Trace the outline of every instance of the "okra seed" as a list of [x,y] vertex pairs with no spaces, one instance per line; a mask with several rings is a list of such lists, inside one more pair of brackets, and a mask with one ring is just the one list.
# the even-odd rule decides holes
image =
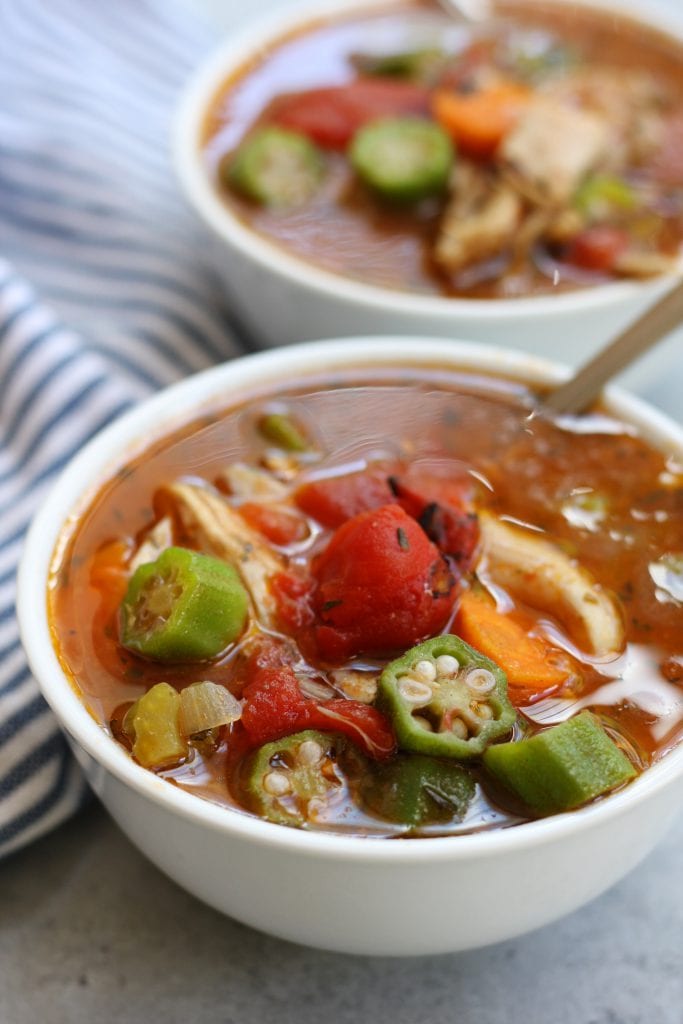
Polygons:
[[319,764],[323,757],[324,752],[320,744],[314,740],[306,740],[300,744],[295,758],[299,764],[313,766]]
[[495,687],[496,683],[494,675],[489,670],[480,668],[474,668],[467,673],[465,680],[467,687],[476,694],[483,694],[491,692]]
[[263,788],[269,795],[278,796],[283,796],[291,792],[291,785],[286,773],[279,771],[271,771],[263,778]]
[[469,731],[465,722],[459,717],[452,718],[450,725],[450,729],[453,734],[459,738],[464,740],[468,738]]
[[436,660],[436,667],[439,677],[454,677],[458,672],[460,666],[458,660],[454,657],[450,655],[439,655]]
[[478,717],[487,720],[491,720],[493,717],[493,711],[489,704],[485,703],[473,703],[472,709]]
[[414,666],[413,671],[414,676],[419,680],[429,683],[435,681],[437,676],[437,667],[433,661],[425,659],[420,661]]
[[427,731],[433,731],[433,728],[431,722],[423,716],[417,715],[413,715],[413,721],[418,725]]
[[398,691],[400,695],[406,702],[414,704],[423,704],[429,702],[432,697],[432,689],[426,682],[407,675],[399,677],[398,684]]

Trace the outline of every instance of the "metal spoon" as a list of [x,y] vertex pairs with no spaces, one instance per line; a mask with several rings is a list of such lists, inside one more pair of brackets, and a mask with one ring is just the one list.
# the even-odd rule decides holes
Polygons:
[[493,16],[492,3],[488,0],[438,0],[438,4],[445,12],[451,16],[469,23],[477,24],[491,20]]
[[584,410],[598,395],[605,383],[683,322],[683,281],[680,281],[658,301],[595,356],[580,368],[575,375],[543,400],[543,408],[558,413],[578,413]]

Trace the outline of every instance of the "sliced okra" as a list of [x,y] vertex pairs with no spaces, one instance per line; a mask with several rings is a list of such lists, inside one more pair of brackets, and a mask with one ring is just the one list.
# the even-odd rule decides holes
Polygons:
[[247,617],[248,595],[235,570],[224,561],[184,548],[170,546],[155,561],[139,566],[131,578],[120,611],[120,638],[123,646],[145,657],[162,662],[192,662],[215,658],[242,633]]
[[483,758],[485,767],[510,791],[518,797],[536,814],[545,815],[571,810],[626,783],[637,774],[634,766],[606,732],[595,715],[588,711],[584,711],[574,717],[524,740],[496,745],[486,751]]
[[307,730],[264,745],[251,756],[246,764],[245,787],[248,802],[254,811],[271,822],[297,827],[304,827],[318,816],[325,806],[341,789],[343,777],[337,763],[338,756],[344,746],[344,740],[337,735]]
[[462,820],[475,794],[475,783],[467,771],[451,760],[433,758],[417,754],[402,754],[387,763],[369,766],[360,788],[361,801],[370,812],[386,820],[415,828],[421,826]]
[[482,754],[488,745],[510,731],[517,715],[507,697],[507,684],[505,674],[496,664],[453,635],[443,635],[421,643],[387,666],[380,677],[378,703],[391,718],[401,749],[432,755],[467,759]]
[[304,135],[271,124],[257,130],[242,142],[233,155],[220,165],[220,173],[228,185],[246,197],[266,207],[287,208],[305,204],[316,193],[324,174],[324,159],[318,147]]
[[442,128],[433,122],[415,117],[396,117],[373,121],[359,130],[353,138],[349,152],[350,161],[359,177],[371,188],[387,199],[402,202],[412,202],[440,192],[446,187],[453,161],[453,148],[450,138]]

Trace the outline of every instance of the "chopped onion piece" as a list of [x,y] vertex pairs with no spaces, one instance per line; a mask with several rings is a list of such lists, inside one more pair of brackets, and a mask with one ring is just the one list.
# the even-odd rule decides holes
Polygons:
[[181,691],[180,699],[179,723],[182,734],[187,737],[233,722],[241,717],[242,707],[239,701],[223,686],[210,681],[205,681],[192,684]]
[[276,501],[281,499],[288,493],[285,485],[271,474],[263,470],[238,462],[225,466],[218,475],[218,479],[226,485],[232,495],[241,500],[258,501]]
[[660,601],[679,603],[683,603],[683,553],[669,553],[662,556],[656,561],[650,563],[648,568],[650,576],[657,588],[656,595]]
[[308,675],[301,674],[297,677],[301,692],[306,696],[316,700],[329,700],[333,698],[337,695],[332,687]]

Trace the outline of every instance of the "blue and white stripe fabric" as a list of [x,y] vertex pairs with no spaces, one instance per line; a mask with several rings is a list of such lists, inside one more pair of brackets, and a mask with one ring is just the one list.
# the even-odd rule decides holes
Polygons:
[[211,41],[207,28],[169,0],[118,0],[114,4],[77,0],[0,0],[0,349],[0,855],[11,853],[64,820],[84,799],[85,785],[27,668],[15,618],[15,573],[23,536],[31,516],[57,472],[85,440],[116,415],[159,386],[242,351],[212,269],[206,263],[198,227],[178,194],[169,159],[170,124],[180,88]]

